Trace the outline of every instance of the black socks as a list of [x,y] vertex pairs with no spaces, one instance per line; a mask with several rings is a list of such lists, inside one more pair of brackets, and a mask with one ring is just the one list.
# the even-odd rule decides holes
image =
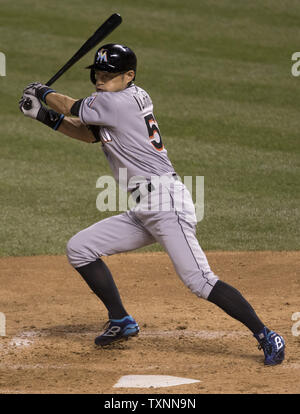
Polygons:
[[[128,315],[122,303],[118,289],[108,268],[100,258],[95,261],[83,267],[75,268],[80,274],[92,290],[104,304],[108,310],[110,319],[121,319]],[[250,329],[255,335],[262,331],[265,325],[260,320],[251,306],[240,293],[238,290],[222,281],[218,280],[211,292],[207,300],[215,304],[222,309],[229,315],[242,323]]]
[[80,274],[92,290],[99,298],[104,304],[108,310],[110,319],[121,319],[129,314],[124,309],[119,292],[111,274],[107,266],[101,259],[97,259],[96,261],[84,266],[77,268],[75,268]]
[[265,325],[262,323],[251,306],[240,293],[240,292],[231,286],[220,280],[218,280],[211,292],[207,300],[215,304],[221,308],[229,315],[235,319],[239,321],[249,328],[254,334],[261,332]]

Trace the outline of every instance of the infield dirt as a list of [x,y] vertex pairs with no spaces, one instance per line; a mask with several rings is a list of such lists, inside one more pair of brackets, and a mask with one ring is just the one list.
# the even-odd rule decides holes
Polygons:
[[119,288],[125,306],[139,323],[141,331],[138,337],[106,349],[97,349],[93,342],[107,319],[107,311],[63,256],[9,257],[0,259],[2,286],[0,296],[0,311],[6,315],[6,337],[0,337],[1,362],[0,367],[0,393],[92,393],[109,394],[148,393],[149,389],[117,389],[112,387],[122,375],[170,375],[196,379],[202,382],[180,386],[150,389],[151,393],[178,393],[182,394],[223,393],[300,393],[300,336],[292,335],[292,315],[300,310],[299,296],[300,284],[299,276],[300,252],[208,252],[207,256],[213,270],[221,279],[234,286],[248,299],[266,325],[283,335],[286,341],[286,359],[282,365],[268,368],[263,363],[263,353],[257,349],[256,342],[249,330],[209,302],[197,298],[185,287],[177,276],[169,258],[165,253],[150,253],[124,254],[103,258],[110,268]]

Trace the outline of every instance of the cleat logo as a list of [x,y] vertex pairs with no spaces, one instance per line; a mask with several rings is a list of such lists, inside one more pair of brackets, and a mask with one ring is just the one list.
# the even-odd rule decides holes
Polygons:
[[113,326],[104,333],[103,336],[113,336],[111,337],[117,336],[118,332],[119,333],[121,329],[121,327],[117,326]]
[[277,351],[281,349],[282,348],[284,344],[283,345],[283,340],[280,336],[276,336],[274,339],[275,343],[277,347]]

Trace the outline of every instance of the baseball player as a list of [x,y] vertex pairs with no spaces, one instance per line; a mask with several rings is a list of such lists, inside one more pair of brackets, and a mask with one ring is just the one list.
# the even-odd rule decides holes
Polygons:
[[[137,60],[133,51],[128,47],[117,44],[106,44],[97,51],[93,64],[89,67],[91,80],[97,90],[90,96],[78,100],[58,93],[52,89],[38,82],[32,83],[24,89],[24,94],[18,105],[25,116],[35,119],[56,130],[70,137],[90,143],[99,143],[108,161],[116,181],[120,181],[119,171],[127,170],[127,191],[135,195],[136,204],[130,210],[102,220],[81,231],[70,239],[67,245],[67,256],[69,261],[107,308],[109,320],[105,329],[95,340],[96,345],[103,346],[137,335],[139,331],[138,323],[127,313],[111,274],[101,257],[132,250],[157,242],[161,244],[168,254],[182,282],[197,296],[217,305],[228,314],[248,327],[258,342],[258,347],[264,351],[264,363],[268,365],[280,364],[284,359],[285,343],[283,337],[267,328],[244,297],[235,288],[220,280],[211,269],[196,237],[196,217],[192,199],[187,189],[177,175],[167,154],[153,110],[153,103],[148,93],[134,83],[137,67]],[[29,98],[32,102],[32,108],[27,110],[23,107],[24,101]]]

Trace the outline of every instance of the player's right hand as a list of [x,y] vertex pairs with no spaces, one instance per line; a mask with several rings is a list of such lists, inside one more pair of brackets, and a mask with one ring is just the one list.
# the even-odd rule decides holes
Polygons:
[[[43,105],[37,97],[24,93],[22,97],[19,102],[19,107],[21,111],[24,115],[29,117],[33,119],[38,119],[38,115]],[[24,103],[26,99],[30,99],[31,103],[31,108],[28,110],[24,108]]]
[[48,94],[51,93],[56,92],[56,91],[49,87],[39,82],[32,82],[34,83],[30,83],[24,90],[23,93],[35,96],[43,102],[46,103],[45,99]]

